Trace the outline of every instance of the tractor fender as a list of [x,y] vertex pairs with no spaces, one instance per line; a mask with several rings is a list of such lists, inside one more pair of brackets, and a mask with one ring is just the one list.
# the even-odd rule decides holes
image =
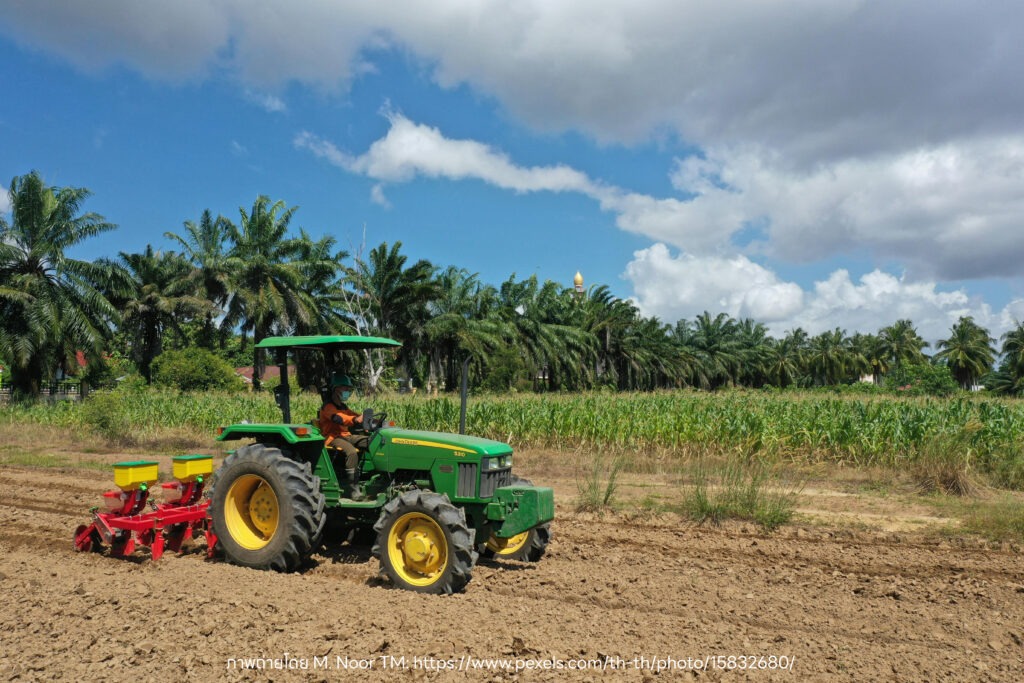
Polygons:
[[280,440],[288,444],[295,444],[315,442],[323,442],[324,438],[316,427],[306,424],[277,424],[242,423],[218,428],[217,441],[224,441],[252,438],[260,442]]

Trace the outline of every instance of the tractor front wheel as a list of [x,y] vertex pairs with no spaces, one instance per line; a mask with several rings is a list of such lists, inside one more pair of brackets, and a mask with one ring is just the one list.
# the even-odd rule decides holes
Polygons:
[[241,566],[280,571],[293,571],[319,546],[326,520],[324,499],[319,487],[319,479],[311,473],[310,465],[287,458],[277,447],[257,443],[240,448],[225,460],[215,477],[209,510],[218,543],[228,561]]
[[409,590],[425,593],[452,593],[460,591],[469,582],[477,554],[474,549],[475,532],[469,529],[463,510],[453,505],[446,496],[427,491],[414,490],[406,492],[386,503],[374,528],[378,536],[371,553],[380,560],[382,570],[396,586]]

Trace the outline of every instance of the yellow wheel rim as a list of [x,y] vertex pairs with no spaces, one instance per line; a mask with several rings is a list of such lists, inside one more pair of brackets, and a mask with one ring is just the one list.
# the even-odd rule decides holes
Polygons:
[[485,546],[496,555],[502,556],[511,555],[522,549],[528,541],[530,532],[527,531],[506,539],[498,538],[492,533]]
[[432,584],[442,576],[448,564],[448,550],[447,543],[443,530],[433,518],[421,512],[410,512],[401,516],[392,526],[389,532],[387,550],[391,564],[396,573],[407,583],[417,586],[427,586]]
[[231,486],[225,499],[225,519],[228,532],[233,540],[247,550],[258,550],[266,546],[273,537],[277,529],[279,518],[279,507],[277,497],[269,483],[257,475],[250,474],[239,477]]

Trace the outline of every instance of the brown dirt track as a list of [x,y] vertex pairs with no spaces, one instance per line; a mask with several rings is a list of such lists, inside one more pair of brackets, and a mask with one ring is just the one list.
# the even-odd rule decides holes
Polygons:
[[[549,553],[540,564],[481,563],[464,594],[444,597],[426,596],[390,589],[376,578],[378,565],[365,548],[342,547],[316,556],[307,571],[286,576],[206,561],[199,549],[151,563],[145,550],[129,561],[71,550],[71,533],[112,482],[105,471],[3,467],[0,477],[0,680],[388,680],[598,680],[724,679],[787,680],[1024,680],[1024,565],[1018,549],[992,549],[980,543],[941,542],[920,536],[794,527],[769,536],[743,525],[703,528],[668,516],[644,519],[577,514],[560,504]],[[792,658],[792,670],[651,672],[638,658],[702,658],[718,655]],[[440,662],[459,665],[464,656],[537,666],[608,658],[614,669],[449,672],[436,670]],[[264,657],[263,667],[282,664],[287,652],[293,666],[328,662],[319,670],[231,669],[230,658]],[[559,500],[567,503],[576,494],[571,478],[554,481]],[[372,660],[373,669],[356,675],[344,669],[344,660]]]

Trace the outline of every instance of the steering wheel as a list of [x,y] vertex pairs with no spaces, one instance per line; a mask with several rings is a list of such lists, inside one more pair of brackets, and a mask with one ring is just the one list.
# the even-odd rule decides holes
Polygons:
[[385,424],[387,415],[383,412],[379,413],[375,413],[372,409],[368,408],[363,411],[361,422],[363,428],[367,433],[371,433],[380,429]]

